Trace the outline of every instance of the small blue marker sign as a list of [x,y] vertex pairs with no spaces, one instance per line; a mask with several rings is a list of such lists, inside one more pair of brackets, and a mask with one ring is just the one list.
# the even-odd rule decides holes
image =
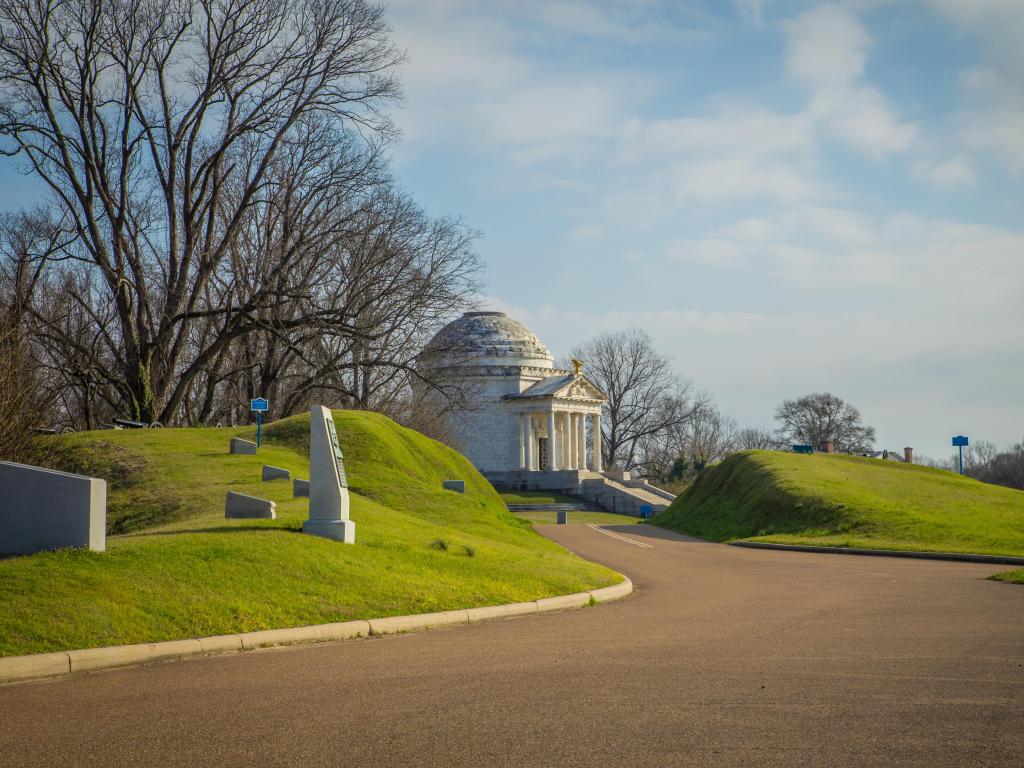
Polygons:
[[269,411],[269,401],[264,398],[256,398],[251,400],[250,410],[256,413],[257,417],[257,447],[261,446],[261,438],[262,416],[265,412]]
[[959,464],[960,474],[964,475],[963,464],[963,448],[969,445],[969,440],[967,436],[961,436],[954,436],[952,439],[952,445],[959,448]]

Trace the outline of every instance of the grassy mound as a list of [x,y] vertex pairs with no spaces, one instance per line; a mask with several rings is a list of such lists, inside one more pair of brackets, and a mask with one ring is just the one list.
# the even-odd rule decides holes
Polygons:
[[655,520],[658,525],[718,542],[738,539],[826,546],[977,553],[1024,556],[1024,492],[987,484],[928,467],[849,456],[816,454],[808,456],[781,452],[751,451],[737,454],[702,472],[696,482]]
[[[531,525],[512,516],[490,484],[463,457],[443,445],[372,413],[336,411],[334,415],[346,462],[358,543],[349,546],[299,533],[309,508],[307,499],[292,499],[289,481],[260,482],[263,463],[291,469],[293,477],[308,477],[308,414],[265,426],[265,443],[257,456],[228,455],[229,437],[255,438],[255,428],[207,428],[94,432],[71,436],[63,450],[68,462],[108,477],[109,536],[105,553],[68,550],[0,560],[0,655],[161,640],[515,602],[605,586],[619,581],[613,572],[574,556],[534,532]],[[228,489],[275,500],[278,520],[224,520],[224,497]],[[466,495],[442,490],[442,479],[465,479]]]

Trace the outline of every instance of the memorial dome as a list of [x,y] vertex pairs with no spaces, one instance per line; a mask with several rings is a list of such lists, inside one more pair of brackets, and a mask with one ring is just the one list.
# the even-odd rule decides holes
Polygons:
[[524,325],[501,312],[491,311],[468,312],[442,328],[425,347],[419,361],[433,367],[464,366],[510,366],[544,368],[550,369],[554,367],[554,358],[539,338]]

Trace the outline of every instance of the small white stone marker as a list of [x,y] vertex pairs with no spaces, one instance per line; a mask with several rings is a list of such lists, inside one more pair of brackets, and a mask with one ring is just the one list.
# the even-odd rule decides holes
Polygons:
[[276,519],[276,504],[272,501],[233,491],[229,491],[226,496],[225,509],[225,519]]
[[257,451],[257,447],[255,443],[241,438],[233,437],[230,441],[229,453],[234,454],[255,455]]
[[310,417],[310,504],[309,518],[303,525],[303,532],[332,539],[345,543],[355,543],[355,523],[349,519],[349,495],[342,454],[331,411],[323,406],[312,406]]
[[262,470],[262,481],[287,480],[291,479],[290,472],[289,470],[269,465],[263,465]]

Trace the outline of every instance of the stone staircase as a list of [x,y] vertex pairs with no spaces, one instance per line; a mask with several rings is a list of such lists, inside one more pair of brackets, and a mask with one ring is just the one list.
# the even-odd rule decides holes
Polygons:
[[599,473],[586,470],[557,470],[552,472],[527,472],[523,471],[485,472],[486,476],[498,490],[548,490],[581,497],[586,501],[606,511],[635,516],[641,516],[644,506],[650,506],[653,514],[664,511],[676,496],[652,486],[644,480],[631,480],[629,473],[618,471]]
[[[620,514],[640,516],[645,506],[650,506],[652,514],[656,514],[667,509],[674,496],[651,486],[644,481],[627,480],[623,481],[603,475],[582,479],[579,494],[608,511]],[[593,475],[597,473],[587,473]]]

